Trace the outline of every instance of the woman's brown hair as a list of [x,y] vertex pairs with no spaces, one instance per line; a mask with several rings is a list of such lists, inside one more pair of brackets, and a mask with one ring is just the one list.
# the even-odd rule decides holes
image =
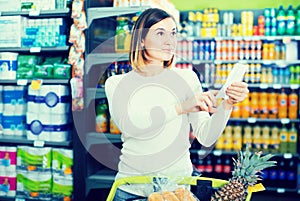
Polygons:
[[[143,48],[141,44],[142,42],[145,38],[151,26],[159,22],[164,19],[168,18],[172,18],[175,21],[173,17],[165,11],[157,8],[151,8],[146,10],[140,15],[135,24],[132,33],[131,43],[130,46],[129,59],[133,69],[137,70],[141,70],[142,67],[146,65],[149,60],[147,59],[146,54],[146,49]],[[173,56],[170,60],[166,61],[164,61],[164,67],[169,67],[172,65],[174,58],[174,54]]]

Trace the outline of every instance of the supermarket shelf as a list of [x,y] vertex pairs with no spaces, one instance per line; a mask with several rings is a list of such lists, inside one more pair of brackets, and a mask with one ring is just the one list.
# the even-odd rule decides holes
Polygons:
[[[229,151],[225,150],[214,150],[208,151],[210,150],[204,150],[190,149],[190,153],[192,153],[200,155],[206,155],[211,153],[212,154],[216,156],[227,155],[237,155],[238,151],[230,150]],[[282,157],[288,159],[295,158],[299,158],[299,154],[283,153],[285,154],[279,153],[271,153],[275,156]],[[264,152],[263,150],[263,154],[269,154],[268,152]]]
[[268,191],[280,193],[296,193],[300,194],[300,191],[297,189],[282,188],[267,187],[266,188],[267,192]]
[[93,132],[87,134],[86,145],[86,149],[89,150],[92,145],[99,144],[117,143],[120,143],[121,141],[121,135],[119,134],[101,133]]
[[25,145],[42,146],[47,146],[64,147],[71,147],[71,141],[57,142],[51,142],[36,140],[37,141],[31,140],[27,140],[26,136],[16,136],[4,135],[0,135],[0,143],[12,144],[21,145],[19,144]]
[[[298,84],[274,84],[258,83],[252,83],[254,84],[249,83],[248,86],[248,88],[257,88],[264,89],[271,88],[276,89],[287,88],[296,89],[300,88],[300,85]],[[212,87],[218,89],[219,89],[224,85],[222,84],[213,84],[213,85],[205,83],[202,83],[202,87],[205,88]]]
[[0,52],[28,52],[33,53],[46,52],[50,52],[65,51],[69,50],[69,46],[62,46],[60,47],[11,47],[3,48],[5,47],[0,47]]
[[269,41],[278,40],[300,40],[300,36],[218,36],[216,37],[203,38],[201,37],[188,37],[190,38],[188,39],[193,38],[193,40],[271,40]]
[[87,108],[92,100],[97,99],[106,98],[105,89],[103,88],[88,88],[86,91],[86,96],[85,107]]
[[86,178],[86,194],[88,194],[91,189],[112,188],[111,187],[114,181],[116,173],[117,172],[109,169],[105,169],[100,171],[99,170],[96,174],[90,175],[90,176]]
[[129,14],[138,13],[136,12],[141,12],[151,7],[147,6],[144,6],[142,7],[106,7],[88,8],[87,10],[87,14],[88,26],[90,26],[90,25],[94,19],[98,19],[107,17],[124,15]]
[[88,54],[85,61],[86,71],[88,73],[90,69],[93,65],[100,64],[111,63],[114,61],[124,61],[129,59],[128,53],[90,53],[92,54]]
[[[22,85],[26,85],[32,82],[33,79],[21,79],[17,80],[0,80],[0,84],[13,84]],[[67,79],[39,79],[41,80],[42,80],[43,85],[44,84],[69,84],[69,80]],[[36,78],[38,79],[40,78]]]
[[248,118],[230,118],[229,121],[236,122],[241,122],[256,123],[260,123],[258,122],[265,123],[280,123],[284,124],[295,123],[300,123],[300,119],[291,119],[287,118],[277,119],[267,119],[269,118],[264,119],[260,118],[255,118],[252,117]]
[[3,201],[16,201],[16,198],[14,197],[0,196],[0,200]]
[[242,63],[247,64],[256,63],[268,65],[273,64],[275,64],[279,66],[284,66],[294,64],[299,64],[300,62],[300,60],[215,60],[214,62],[215,64],[230,63],[234,64],[235,63]]
[[62,17],[69,16],[70,14],[70,9],[68,8],[64,8],[66,9],[48,10],[44,10],[40,11],[36,10],[28,11],[6,11],[0,12],[0,16],[16,16],[20,15],[24,16],[47,17]]

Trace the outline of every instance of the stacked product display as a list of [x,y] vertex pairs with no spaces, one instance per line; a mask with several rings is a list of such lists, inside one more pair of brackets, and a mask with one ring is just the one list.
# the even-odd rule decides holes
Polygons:
[[69,200],[77,198],[73,193],[73,147],[72,143],[73,127],[71,108],[72,101],[69,81],[72,75],[72,66],[68,61],[69,45],[68,41],[70,29],[71,14],[70,10],[71,2],[66,0],[50,0],[46,1],[36,0],[18,0],[8,1],[2,0],[0,4],[0,23],[5,31],[0,33],[0,90],[0,123],[1,127],[0,142],[0,200]]

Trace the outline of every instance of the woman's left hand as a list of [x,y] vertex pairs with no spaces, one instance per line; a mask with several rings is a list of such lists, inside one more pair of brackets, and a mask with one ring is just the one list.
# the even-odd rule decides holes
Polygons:
[[243,82],[234,82],[226,89],[226,93],[229,97],[228,101],[226,102],[232,105],[236,103],[242,102],[248,95],[249,94],[248,85],[247,83]]

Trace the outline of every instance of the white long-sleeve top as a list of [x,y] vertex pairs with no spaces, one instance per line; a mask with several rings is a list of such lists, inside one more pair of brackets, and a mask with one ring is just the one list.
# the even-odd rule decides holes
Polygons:
[[[231,110],[225,110],[222,103],[218,108],[217,112],[212,115],[204,111],[178,115],[175,108],[175,105],[184,101],[193,96],[197,93],[202,92],[202,88],[195,72],[185,69],[170,68],[172,69],[164,69],[162,73],[154,76],[146,77],[142,76],[134,71],[125,74],[113,76],[108,78],[105,84],[105,90],[108,101],[111,118],[112,118],[122,133],[121,137],[123,144],[116,179],[123,177],[142,175],[175,176],[190,176],[193,170],[189,152],[190,144],[189,138],[190,124],[192,127],[193,133],[201,144],[205,146],[212,146],[222,133],[230,116]],[[127,186],[122,189],[139,194],[136,190],[132,191]]]

